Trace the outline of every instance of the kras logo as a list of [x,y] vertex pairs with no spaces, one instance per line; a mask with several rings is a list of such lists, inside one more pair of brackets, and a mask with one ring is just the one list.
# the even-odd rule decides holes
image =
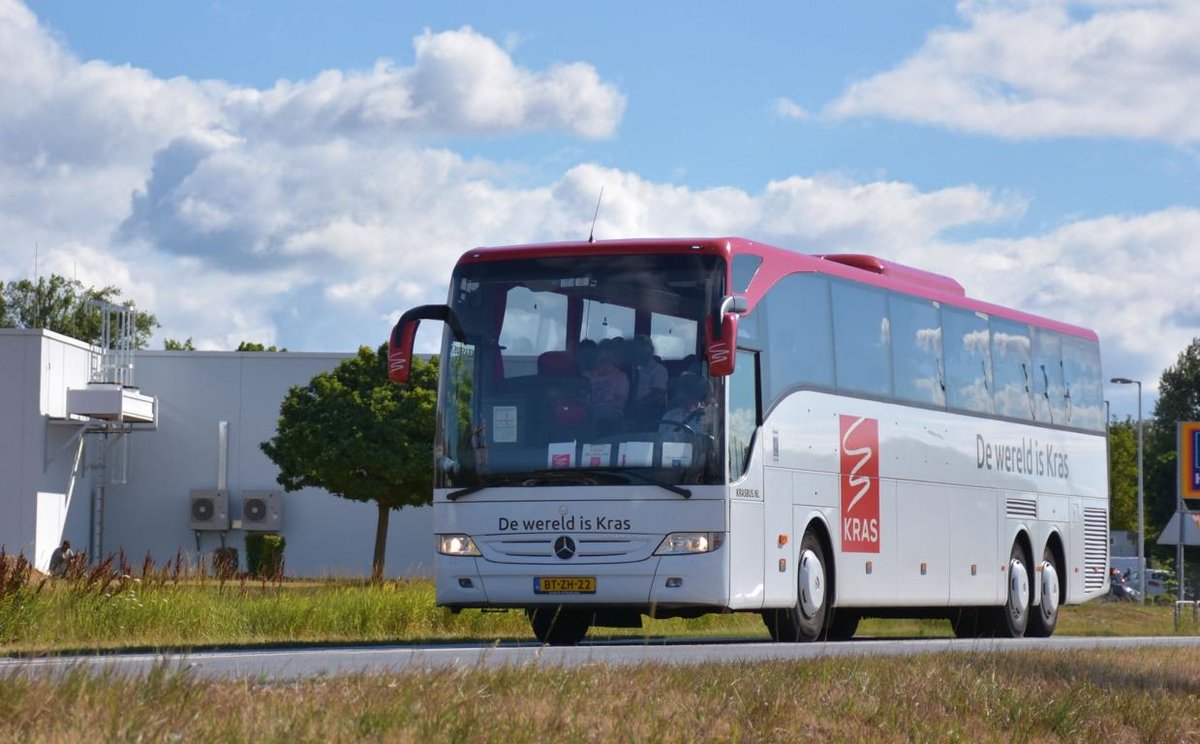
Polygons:
[[878,420],[869,418],[840,415],[840,443],[842,550],[848,552],[879,553],[880,526],[879,451]]

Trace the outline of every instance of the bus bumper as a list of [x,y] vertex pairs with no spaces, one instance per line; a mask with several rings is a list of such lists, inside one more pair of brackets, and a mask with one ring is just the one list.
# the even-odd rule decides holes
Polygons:
[[[708,553],[688,555],[653,556],[645,560],[620,564],[520,565],[500,563],[477,557],[437,556],[435,563],[437,604],[454,608],[492,607],[501,608],[520,608],[552,604],[588,606],[633,607],[650,613],[656,608],[699,606],[723,608],[728,605],[728,561],[726,551],[722,548]],[[536,579],[546,577],[590,577],[595,579],[595,593],[543,594],[534,591]]]

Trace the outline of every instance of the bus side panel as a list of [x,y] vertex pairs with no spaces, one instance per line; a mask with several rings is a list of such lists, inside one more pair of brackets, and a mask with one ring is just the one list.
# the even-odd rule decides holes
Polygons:
[[1000,589],[1005,585],[1000,575],[998,560],[997,501],[993,490],[955,485],[949,507],[950,541],[950,603],[956,605],[991,605],[1000,602]]
[[[895,484],[897,512],[896,529],[898,548],[895,568],[899,595],[899,604],[918,606],[943,606],[948,602],[951,522],[948,513],[948,489],[942,485],[927,483],[902,481]],[[964,526],[955,524],[956,529]]]
[[778,468],[766,468],[764,478],[764,554],[765,561],[764,590],[764,607],[787,607],[795,604],[797,592],[794,556],[797,552],[804,527],[800,525],[793,529],[792,522],[792,512],[794,500],[792,471]]
[[840,509],[835,512],[837,516],[832,525],[839,530],[834,536],[838,606],[847,607],[869,607],[896,606],[899,596],[900,578],[897,561],[900,537],[896,519],[897,510],[896,485],[895,480],[879,479],[880,531],[878,552],[845,551],[844,535],[839,531],[844,528]]
[[730,486],[728,534],[727,547],[730,558],[729,579],[729,609],[759,609],[763,607],[764,591],[764,564],[767,559],[764,541],[764,470],[760,445],[751,447],[750,461],[743,477]]
[[762,501],[734,498],[730,503],[729,533],[727,547],[730,558],[730,574],[729,607],[734,610],[759,609],[763,607],[764,591],[764,562],[763,519],[764,509]]

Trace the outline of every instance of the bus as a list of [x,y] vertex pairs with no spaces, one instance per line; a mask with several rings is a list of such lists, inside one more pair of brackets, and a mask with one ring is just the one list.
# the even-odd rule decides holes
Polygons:
[[403,313],[389,340],[389,377],[398,384],[407,381],[417,327],[423,319],[444,323],[433,460],[436,598],[447,608],[505,608],[525,611],[537,638],[547,644],[577,644],[592,627],[641,627],[642,617],[695,617],[706,613],[755,612],[777,642],[850,638],[863,617],[947,617],[957,636],[1050,636],[1062,605],[1084,602],[1108,592],[1108,525],[1106,441],[1098,338],[1086,329],[970,298],[952,278],[868,255],[807,255],[736,237],[579,242],[483,248],[464,253],[452,273],[447,304],[420,306]]

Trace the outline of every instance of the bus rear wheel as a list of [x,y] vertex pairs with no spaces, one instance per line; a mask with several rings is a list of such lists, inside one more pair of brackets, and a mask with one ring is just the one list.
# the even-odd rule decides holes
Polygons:
[[1059,571],[1053,551],[1047,545],[1038,574],[1041,598],[1040,602],[1031,609],[1026,635],[1033,637],[1050,637],[1055,630],[1059,612],[1060,594]]
[[821,542],[811,530],[804,535],[799,548],[798,571],[798,595],[796,605],[788,609],[764,610],[763,615],[764,621],[773,639],[779,642],[808,642],[820,640],[825,632],[832,592],[827,580],[827,559]]
[[591,615],[582,611],[562,606],[551,606],[526,609],[535,637],[544,644],[555,646],[566,645],[577,645],[584,637],[591,626]]

